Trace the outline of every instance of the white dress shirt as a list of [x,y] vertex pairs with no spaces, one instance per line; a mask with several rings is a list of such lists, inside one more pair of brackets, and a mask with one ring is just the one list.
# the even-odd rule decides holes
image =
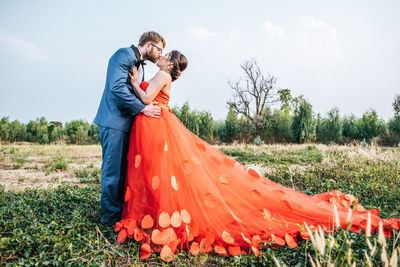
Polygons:
[[[144,72],[144,66],[141,64],[138,69],[138,81],[137,79],[138,85],[140,85],[141,81],[142,83]],[[140,51],[139,49],[139,51],[141,58],[142,60],[143,58],[143,57]]]

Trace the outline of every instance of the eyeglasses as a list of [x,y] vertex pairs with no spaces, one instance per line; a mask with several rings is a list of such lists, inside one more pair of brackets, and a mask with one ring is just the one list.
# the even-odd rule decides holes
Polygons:
[[163,50],[163,49],[152,43],[150,44],[157,49],[160,54],[162,54]]

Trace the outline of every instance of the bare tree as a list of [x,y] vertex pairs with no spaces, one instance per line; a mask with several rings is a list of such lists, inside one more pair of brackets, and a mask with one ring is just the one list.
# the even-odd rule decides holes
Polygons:
[[243,115],[252,122],[255,128],[255,134],[259,136],[261,128],[262,130],[265,126],[265,121],[263,117],[266,107],[267,107],[279,101],[276,92],[276,77],[269,74],[266,76],[263,75],[260,68],[255,60],[246,60],[241,66],[244,73],[244,80],[240,78],[237,82],[228,81],[229,85],[233,91],[233,100],[226,103],[237,113]]

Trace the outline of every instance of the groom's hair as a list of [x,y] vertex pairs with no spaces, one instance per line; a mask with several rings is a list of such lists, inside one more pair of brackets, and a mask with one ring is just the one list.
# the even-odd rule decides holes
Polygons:
[[148,42],[157,43],[161,41],[163,43],[163,47],[167,46],[166,45],[166,43],[163,37],[158,33],[154,31],[150,31],[148,32],[144,32],[141,36],[139,40],[139,46],[143,46]]

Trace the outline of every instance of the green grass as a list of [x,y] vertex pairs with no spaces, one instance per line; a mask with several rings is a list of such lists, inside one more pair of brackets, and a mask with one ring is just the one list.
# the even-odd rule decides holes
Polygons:
[[222,148],[221,151],[226,154],[234,158],[240,162],[246,164],[254,163],[267,165],[272,164],[294,164],[321,163],[323,158],[322,154],[320,152],[310,149],[306,149],[283,154],[262,152],[263,153],[255,154],[251,151],[238,149],[230,149]]
[[[165,265],[155,254],[148,260],[139,260],[138,243],[131,241],[122,244],[117,243],[113,227],[103,226],[98,223],[100,214],[100,189],[99,180],[100,170],[92,165],[75,170],[73,174],[80,179],[79,183],[60,186],[54,189],[28,189],[20,192],[6,191],[0,186],[0,266],[5,265],[86,265],[90,266],[107,265]],[[224,152],[234,157],[243,164],[256,164],[267,168],[263,174],[273,181],[309,194],[321,193],[331,190],[339,190],[346,193],[354,194],[367,209],[376,208],[381,210],[382,217],[400,217],[400,165],[398,161],[400,151],[396,149],[357,148],[306,146],[293,147],[277,146],[246,147],[241,146],[219,147]],[[239,257],[221,257],[214,254],[200,254],[194,257],[185,251],[178,254],[176,261],[170,264],[177,266],[200,265],[218,266],[222,265],[243,266],[274,266],[274,256],[282,266],[310,266],[309,253],[313,259],[327,262],[327,256],[320,256],[310,241],[299,240],[298,248],[264,246],[261,251],[265,252],[261,258],[250,254]],[[334,234],[335,240],[329,257],[338,259],[337,263],[347,266],[347,255],[349,248],[347,241],[351,241],[351,260],[357,262],[360,267],[365,260],[365,252],[369,251],[364,234],[355,234],[343,229]],[[378,245],[377,251],[371,259],[374,265],[381,265],[381,249]],[[389,258],[392,252],[393,239],[386,241]],[[69,162],[69,157],[51,161],[53,167],[57,162]],[[55,167],[52,171],[62,171]],[[83,181],[86,186],[82,187]]]

